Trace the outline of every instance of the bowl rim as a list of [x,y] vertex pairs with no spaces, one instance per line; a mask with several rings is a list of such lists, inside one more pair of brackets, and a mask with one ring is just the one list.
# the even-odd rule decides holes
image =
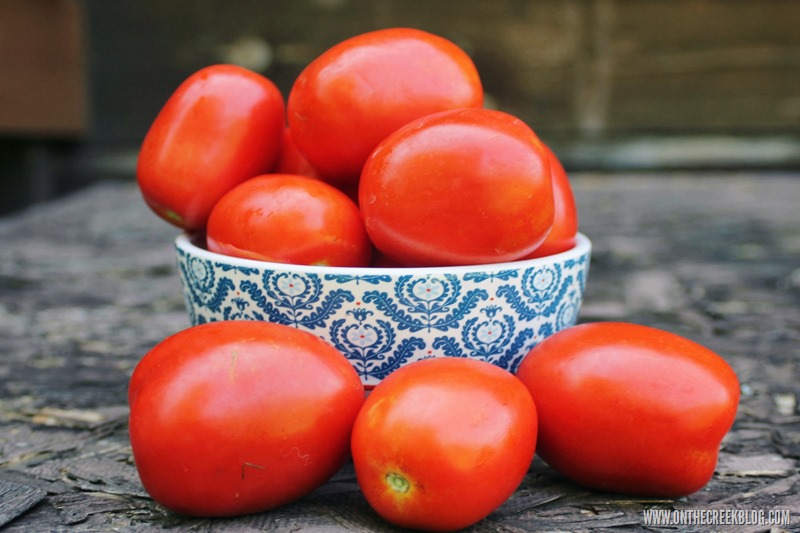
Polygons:
[[352,267],[308,265],[274,262],[242,258],[212,252],[193,243],[192,238],[187,232],[178,234],[174,242],[176,248],[188,254],[215,262],[222,263],[236,267],[275,270],[303,273],[330,274],[345,274],[354,276],[420,274],[458,274],[515,269],[523,269],[551,264],[555,262],[562,262],[589,254],[592,247],[591,240],[581,232],[576,233],[576,242],[574,247],[566,251],[537,258],[506,262],[469,265],[417,267]]

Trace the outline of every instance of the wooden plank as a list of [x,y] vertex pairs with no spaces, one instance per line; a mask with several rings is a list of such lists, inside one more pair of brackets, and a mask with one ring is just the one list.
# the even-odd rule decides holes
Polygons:
[[40,502],[45,498],[47,494],[44,490],[0,479],[0,528],[15,518],[23,514]]

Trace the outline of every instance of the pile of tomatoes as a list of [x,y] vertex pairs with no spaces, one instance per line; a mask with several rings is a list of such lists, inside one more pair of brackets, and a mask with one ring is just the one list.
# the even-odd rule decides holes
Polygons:
[[359,486],[369,504],[382,517],[395,525],[433,531],[453,531],[480,521],[511,497],[529,470],[535,453],[566,478],[590,488],[653,497],[679,497],[699,490],[712,478],[721,441],[733,423],[739,396],[738,379],[724,360],[701,345],[668,332],[635,324],[609,322],[577,325],[545,339],[525,356],[516,374],[476,359],[452,357],[431,358],[411,363],[393,372],[366,396],[357,374],[344,355],[313,334],[284,325],[254,321],[223,321],[194,326],[165,339],[145,355],[134,371],[129,387],[131,446],[141,481],[154,500],[179,513],[203,516],[233,516],[264,511],[295,501],[321,486],[352,457]]
[[[349,459],[353,461],[359,486],[370,506],[387,521],[400,526],[437,531],[457,530],[480,521],[509,498],[527,475],[535,453],[568,479],[593,489],[659,497],[676,497],[699,491],[713,475],[720,442],[733,423],[740,393],[736,374],[722,358],[695,342],[659,329],[625,323],[580,324],[546,338],[526,355],[515,374],[480,360],[444,356],[415,362],[398,369],[366,395],[358,375],[343,354],[313,334],[284,325],[251,321],[224,321],[194,326],[167,338],[142,357],[129,382],[130,438],[136,466],[144,487],[155,500],[178,513],[205,516],[232,516],[269,510],[304,497],[330,479]],[[210,250],[242,257],[301,264],[363,266],[371,264],[426,266],[510,261],[555,253],[573,247],[578,222],[569,182],[556,157],[522,121],[506,113],[482,108],[483,95],[475,67],[463,51],[443,38],[413,29],[387,29],[354,37],[326,51],[300,74],[286,102],[269,79],[235,66],[217,65],[199,71],[178,88],[156,119],[143,144],[137,171],[143,198],[158,215],[189,232],[205,232]]]
[[162,218],[188,231],[206,231],[209,250],[229,255],[285,263],[336,266],[432,266],[495,263],[553,254],[573,247],[578,224],[575,203],[566,174],[555,155],[522,120],[510,114],[485,108],[481,81],[470,57],[451,41],[423,31],[406,28],[392,28],[359,35],[333,46],[310,63],[298,76],[285,102],[277,87],[266,77],[233,65],[212,65],[193,74],[173,93],[156,118],[142,144],[137,172],[140,189],[147,204]]

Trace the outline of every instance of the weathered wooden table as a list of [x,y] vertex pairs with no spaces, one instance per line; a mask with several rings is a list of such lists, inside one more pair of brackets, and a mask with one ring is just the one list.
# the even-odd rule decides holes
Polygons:
[[[797,530],[800,524],[800,409],[800,173],[764,174],[736,173],[688,174],[572,176],[580,210],[582,231],[593,240],[594,250],[581,321],[627,320],[656,326],[693,338],[724,356],[739,374],[743,395],[734,428],[724,441],[715,478],[699,493],[675,500],[640,499],[585,490],[566,481],[537,459],[514,497],[472,531],[616,531]],[[147,211],[130,181],[101,184],[68,198],[0,220],[0,522],[9,531],[139,531],[165,529],[204,531],[393,531],[370,510],[359,491],[350,465],[345,467],[333,480],[303,500],[274,511],[236,519],[214,520],[186,518],[169,513],[149,499],[138,481],[127,439],[126,381],[139,358],[164,337],[188,326],[174,261],[172,241],[177,232]],[[713,510],[744,510],[751,516],[791,517],[791,525],[701,526],[648,526],[645,511],[674,509],[696,511],[683,519],[702,520]]]

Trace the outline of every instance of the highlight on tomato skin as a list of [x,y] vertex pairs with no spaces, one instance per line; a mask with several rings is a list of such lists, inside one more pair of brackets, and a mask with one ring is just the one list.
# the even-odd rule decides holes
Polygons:
[[483,89],[477,69],[468,54],[453,42],[441,36],[413,28],[386,28],[357,35],[334,45],[310,62],[296,78],[287,98],[287,119],[293,137],[300,151],[325,180],[339,186],[353,186],[357,184],[363,164],[376,145],[389,134],[414,119],[440,111],[462,108],[480,108],[483,104]]
[[275,165],[280,151],[285,120],[285,105],[283,96],[275,84],[266,77],[238,66],[222,64],[205,67],[185,79],[164,104],[146,134],[140,149],[137,164],[137,182],[145,203],[164,220],[185,230],[198,231],[204,228],[210,212],[217,200],[234,186],[249,178],[268,171]]
[[360,267],[369,265],[372,249],[359,208],[346,194],[328,183],[306,176],[286,174],[264,174],[250,179],[232,189],[217,202],[209,217],[206,238],[209,251],[232,256],[265,261],[306,265]]
[[576,325],[550,336],[536,346],[523,359],[515,375],[530,389],[539,413],[539,440],[537,454],[559,473],[580,484],[593,489],[651,497],[679,497],[691,494],[703,488],[713,476],[721,442],[732,426],[736,415],[740,392],[739,381],[734,371],[722,357],[694,341],[660,329],[625,322],[599,322]]
[[292,327],[266,322],[241,320],[205,323],[179,332],[161,341],[140,360],[131,377],[128,394],[130,409],[130,441],[137,472],[146,491],[155,501],[178,514],[208,517],[237,516],[273,509],[299,499],[330,479],[348,460],[352,426],[364,399],[364,390],[357,372],[342,353],[315,335]]
[[371,391],[357,417],[352,436],[352,456],[359,485],[371,507],[388,522],[403,527],[432,531],[454,531],[479,522],[507,500],[523,480],[533,459],[537,437],[537,413],[535,404],[525,386],[511,373],[485,361],[456,357],[438,357],[414,362],[394,371]]
[[410,122],[387,137],[372,152],[363,168],[359,185],[359,203],[369,236],[378,250],[397,263],[409,266],[439,266],[484,264],[519,260],[539,246],[552,229],[554,218],[553,180],[550,173],[549,160],[542,143],[533,130],[517,117],[504,112],[485,109],[460,109],[432,114]]

